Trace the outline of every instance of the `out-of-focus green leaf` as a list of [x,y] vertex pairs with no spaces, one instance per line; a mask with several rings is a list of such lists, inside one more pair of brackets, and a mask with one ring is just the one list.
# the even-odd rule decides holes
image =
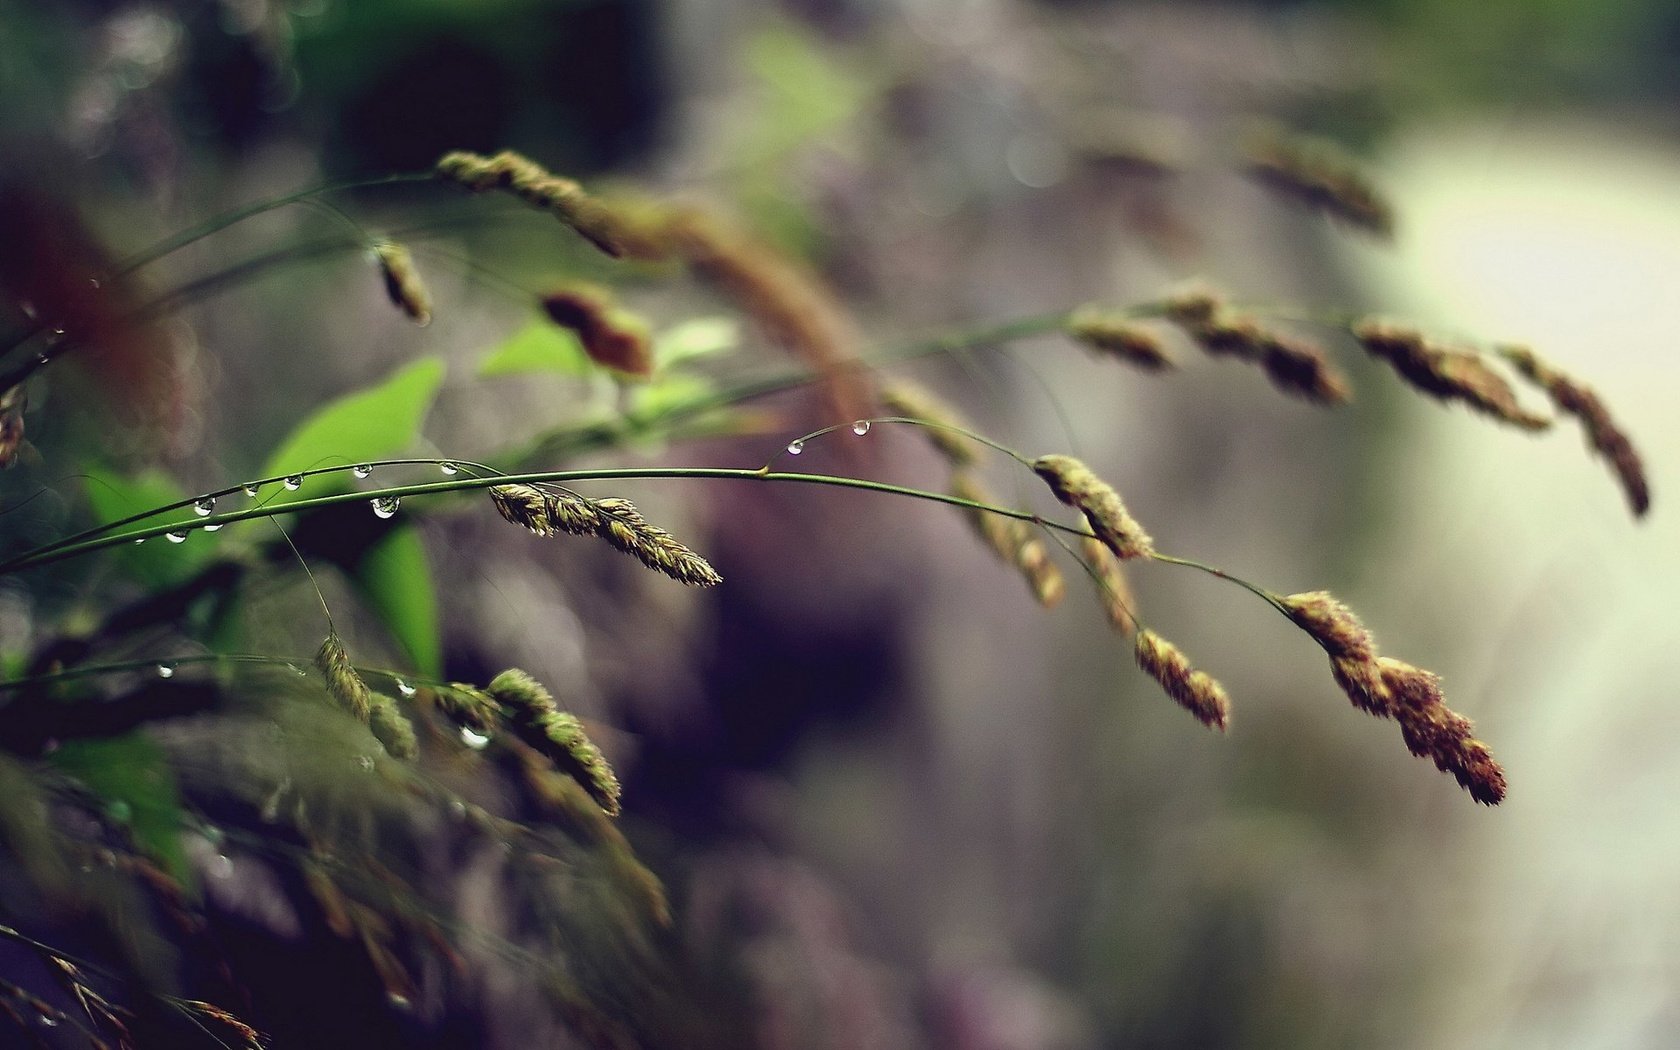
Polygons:
[[726,353],[737,348],[740,341],[740,325],[734,318],[720,317],[695,318],[678,324],[660,334],[655,341],[654,351],[657,369],[662,370],[678,366],[695,359]]
[[745,48],[746,64],[761,83],[759,117],[750,157],[760,160],[771,158],[843,123],[857,112],[873,90],[867,80],[835,58],[815,40],[811,33],[784,22],[774,24],[754,35]]
[[[173,480],[156,470],[150,470],[129,479],[99,468],[87,470],[86,490],[94,516],[103,525],[147,510],[181,501],[187,495]],[[187,579],[212,556],[218,536],[194,529],[183,544],[157,538],[140,545],[129,544],[119,547],[115,555],[125,571],[141,583],[155,590]],[[193,518],[192,510],[184,508],[143,524],[154,525],[177,519],[187,521]]]
[[587,356],[575,334],[569,330],[542,319],[535,319],[491,352],[479,366],[478,375],[485,378],[506,375],[544,372],[578,376],[590,375],[601,370]]
[[160,746],[142,733],[136,732],[117,737],[68,740],[50,757],[53,764],[79,780],[107,803],[109,817],[129,826],[134,842],[183,886],[190,875],[181,843],[182,813],[174,775]]
[[684,373],[674,373],[636,390],[632,400],[629,414],[635,422],[645,425],[657,423],[661,416],[677,406],[685,406],[714,392],[715,385],[705,377]]
[[[266,477],[342,463],[348,466],[360,461],[388,457],[405,449],[417,439],[423,418],[434,400],[446,372],[442,360],[427,356],[408,365],[378,384],[328,403],[303,420],[272,454],[262,471]],[[323,494],[342,487],[346,480],[337,473],[310,478],[297,491],[281,491],[272,497],[270,505]]]
[[441,675],[442,651],[436,594],[424,546],[415,527],[396,528],[371,545],[350,571],[350,577],[362,597],[408,654],[418,672],[435,677]]

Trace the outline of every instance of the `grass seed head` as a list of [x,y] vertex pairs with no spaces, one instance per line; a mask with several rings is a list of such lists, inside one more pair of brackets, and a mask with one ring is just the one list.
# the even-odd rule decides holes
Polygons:
[[1526,430],[1541,430],[1551,426],[1550,418],[1529,412],[1520,405],[1510,385],[1475,353],[1438,346],[1416,330],[1367,318],[1353,324],[1351,332],[1367,353],[1386,362],[1410,385],[1441,400],[1457,400],[1479,412]]
[[1220,684],[1208,675],[1192,668],[1184,654],[1174,645],[1148,629],[1142,629],[1135,636],[1134,653],[1139,666],[1160,684],[1167,694],[1205,725],[1223,731],[1228,727],[1230,705],[1229,698]]
[[1147,327],[1122,317],[1113,317],[1094,312],[1082,312],[1070,320],[1068,330],[1070,336],[1094,351],[1147,371],[1172,370],[1175,366],[1156,333]]
[[1112,627],[1124,636],[1131,637],[1136,629],[1136,616],[1137,602],[1121,563],[1103,543],[1093,538],[1081,538],[1081,556],[1092,572],[1098,601]]
[[574,778],[609,815],[617,815],[620,810],[621,784],[600,750],[588,737],[580,721],[573,715],[560,709],[547,688],[523,670],[509,669],[498,674],[486,687],[486,692],[502,705],[516,734],[524,742]]
[[1059,500],[1082,511],[1097,536],[1121,559],[1152,556],[1154,552],[1151,538],[1129,514],[1116,491],[1092,472],[1082,461],[1070,456],[1053,454],[1043,456],[1033,462],[1032,468],[1049,486]]
[[420,326],[426,326],[431,320],[431,298],[414,264],[410,252],[403,246],[390,242],[379,242],[372,249],[382,275],[386,292],[391,301]]
[[372,693],[352,665],[342,641],[335,632],[330,632],[320,647],[315,658],[316,665],[323,673],[329,691],[360,723],[369,724],[372,706]]
[[879,400],[884,409],[895,415],[932,424],[922,429],[931,445],[956,469],[971,466],[976,462],[972,443],[960,432],[969,429],[967,421],[953,408],[923,386],[908,380],[897,379],[880,391]]
[[[1046,609],[1058,605],[1065,593],[1065,581],[1044,543],[1035,536],[1031,525],[1021,520],[973,508],[964,508],[965,516],[976,532],[1000,560],[1018,570],[1027,582],[1037,602]],[[952,476],[951,495],[972,502],[996,505],[996,499],[979,480],[967,473],[959,471]]]
[[1384,684],[1392,698],[1392,716],[1399,722],[1407,747],[1414,755],[1431,758],[1442,771],[1450,773],[1477,802],[1494,806],[1506,795],[1506,780],[1502,769],[1484,743],[1473,736],[1473,723],[1444,705],[1438,676],[1398,660],[1380,656],[1377,661]]
[[555,522],[551,514],[549,494],[532,486],[524,484],[506,484],[489,487],[488,492],[492,502],[500,515],[507,521],[525,528],[539,536],[547,537],[555,532]]
[[1282,602],[1292,620],[1318,642],[1332,658],[1369,661],[1375,658],[1376,650],[1373,637],[1354,613],[1342,602],[1327,591],[1297,593],[1283,598]]
[[652,376],[654,369],[652,342],[647,324],[640,318],[617,306],[606,289],[583,285],[574,285],[553,290],[540,299],[545,314],[557,325],[574,332],[589,359],[596,364],[630,377],[645,379]]
[[1246,144],[1247,170],[1263,183],[1338,220],[1385,240],[1393,236],[1394,218],[1391,205],[1354,160],[1332,144],[1270,129],[1252,134]]

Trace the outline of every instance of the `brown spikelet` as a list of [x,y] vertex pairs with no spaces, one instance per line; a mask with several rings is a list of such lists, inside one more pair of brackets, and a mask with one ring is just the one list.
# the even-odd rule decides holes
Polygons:
[[[972,508],[964,508],[966,518],[977,533],[1003,562],[1017,569],[1026,580],[1037,602],[1046,609],[1058,605],[1065,593],[1065,582],[1060,571],[1052,560],[1044,543],[1035,536],[1032,525],[1024,521]],[[993,495],[973,476],[959,471],[952,476],[951,495],[976,503],[997,504]]]
[[823,376],[826,396],[835,419],[853,419],[865,415],[864,407],[869,401],[867,384],[852,365],[857,339],[847,315],[815,276],[787,255],[707,215],[690,210],[673,214],[669,230],[675,250],[698,278],[709,283],[751,317],[766,334]]
[[1219,291],[1199,282],[1194,282],[1172,292],[1163,299],[1161,306],[1163,316],[1174,324],[1187,328],[1209,321],[1224,308],[1224,297]]
[[1184,655],[1178,648],[1149,629],[1141,629],[1135,637],[1134,652],[1139,666],[1160,684],[1169,696],[1191,713],[1206,726],[1224,731],[1228,725],[1230,704],[1227,694],[1218,682],[1203,672],[1193,669]]
[[610,498],[594,501],[594,506],[602,516],[602,526],[598,534],[619,550],[632,554],[648,566],[681,582],[696,586],[709,587],[721,583],[722,579],[702,557],[676,540],[665,530],[647,523],[635,506],[629,500]]
[[587,356],[596,364],[628,376],[645,379],[652,376],[654,368],[652,341],[646,323],[634,315],[616,306],[608,292],[595,286],[575,285],[552,290],[539,300],[546,314],[554,323],[575,333]]
[[637,208],[616,206],[588,194],[577,182],[554,175],[534,161],[508,150],[489,157],[459,150],[445,155],[434,165],[435,176],[474,192],[500,190],[512,193],[531,206],[550,213],[610,257],[654,261],[669,258],[671,253],[662,218],[646,216]]
[[1092,472],[1082,461],[1070,456],[1053,454],[1042,456],[1033,462],[1032,468],[1049,486],[1058,499],[1082,512],[1098,538],[1120,559],[1152,556],[1154,551],[1150,537],[1127,511],[1116,491]]
[[1271,130],[1254,133],[1245,144],[1246,170],[1266,185],[1339,220],[1386,240],[1392,237],[1394,223],[1392,207],[1353,160],[1332,144]]
[[1247,361],[1259,361],[1263,358],[1268,336],[1262,326],[1255,319],[1222,311],[1202,319],[1180,325],[1187,335],[1205,352],[1213,356],[1228,356]]
[[26,386],[20,383],[0,393],[0,469],[8,468],[15,463],[23,444],[25,436],[24,414],[27,404]]
[[1372,661],[1376,651],[1372,636],[1355,614],[1342,602],[1327,591],[1314,591],[1284,596],[1282,603],[1292,620],[1318,642],[1331,657],[1360,661]]
[[1506,795],[1506,783],[1503,771],[1485,744],[1473,736],[1473,723],[1446,707],[1435,675],[1398,660],[1380,656],[1377,661],[1386,690],[1392,698],[1392,715],[1399,723],[1408,749],[1415,755],[1431,758],[1439,769],[1452,774],[1477,802],[1493,806]]
[[1327,361],[1321,349],[1298,339],[1267,333],[1262,347],[1260,362],[1271,382],[1280,390],[1320,404],[1337,404],[1347,402],[1351,395],[1347,382]]
[[411,254],[405,247],[391,242],[378,242],[372,249],[382,275],[386,292],[391,302],[422,327],[430,323],[431,316],[431,302],[429,294],[414,265]]
[[322,644],[315,658],[316,665],[322,672],[331,695],[346,707],[358,721],[368,725],[371,716],[372,694],[353,666],[342,642],[336,632],[330,632]]
[[1147,371],[1163,371],[1175,367],[1156,333],[1147,327],[1122,317],[1109,316],[1093,311],[1082,311],[1069,319],[1068,335],[1094,351]]
[[1649,484],[1641,458],[1627,435],[1615,421],[1595,391],[1590,387],[1547,363],[1526,346],[1504,346],[1498,351],[1524,377],[1545,391],[1558,410],[1579,419],[1589,443],[1613,468],[1635,517],[1644,517],[1651,505]]
[[261,1050],[264,1044],[262,1034],[229,1011],[208,1002],[197,1000],[182,999],[175,1001],[177,1005],[190,1011],[197,1016],[213,1021],[230,1030],[236,1037],[244,1042],[247,1050]]
[[1081,538],[1081,556],[1093,573],[1098,601],[1111,625],[1124,636],[1131,637],[1136,628],[1137,601],[1130,587],[1123,567],[1120,562],[1104,544],[1093,538]]
[[555,532],[555,523],[551,515],[548,494],[532,486],[523,484],[508,484],[489,487],[488,492],[493,504],[501,516],[511,523],[524,527],[539,536],[549,536]]
[[929,442],[954,468],[971,466],[975,461],[974,448],[962,432],[968,429],[967,423],[957,411],[919,384],[899,378],[881,390],[879,400],[884,410],[899,416],[931,424],[923,429]]
[[548,690],[530,675],[520,669],[509,669],[498,674],[485,689],[507,712],[509,722],[519,739],[573,777],[609,815],[618,815],[620,808],[621,785],[610,765],[574,715],[560,710]]
[[1457,400],[1484,414],[1527,430],[1541,430],[1550,426],[1551,419],[1523,410],[1509,384],[1474,353],[1438,346],[1416,330],[1372,319],[1364,319],[1352,325],[1352,333],[1368,354],[1388,362],[1400,376],[1417,389],[1443,400]]
[[592,535],[598,533],[601,527],[601,517],[594,505],[584,498],[566,490],[552,490],[544,493],[546,516],[552,528],[575,535]]

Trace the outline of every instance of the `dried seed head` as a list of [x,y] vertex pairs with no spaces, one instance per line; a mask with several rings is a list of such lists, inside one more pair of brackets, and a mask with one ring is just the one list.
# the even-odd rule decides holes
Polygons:
[[1431,758],[1442,771],[1451,773],[1476,801],[1489,805],[1498,804],[1506,795],[1506,783],[1503,771],[1485,744],[1473,737],[1473,723],[1446,707],[1435,675],[1398,660],[1380,656],[1377,661],[1385,687],[1392,697],[1392,715],[1400,724],[1404,740],[1413,755]]
[[1528,412],[1520,406],[1510,385],[1473,353],[1437,346],[1418,331],[1372,319],[1355,322],[1350,331],[1368,353],[1389,363],[1400,376],[1417,389],[1443,400],[1457,400],[1484,414],[1527,430],[1541,430],[1550,426],[1551,419]]
[[1163,316],[1173,323],[1186,328],[1210,321],[1223,309],[1224,301],[1222,294],[1207,285],[1197,282],[1182,287],[1169,294],[1162,303]]
[[413,725],[391,698],[383,694],[370,692],[371,705],[368,724],[375,736],[392,756],[408,759],[415,757],[418,752],[416,732]]
[[1350,389],[1345,379],[1329,365],[1321,349],[1306,342],[1269,333],[1265,338],[1261,353],[1261,364],[1273,384],[1281,390],[1320,404],[1339,404],[1350,400]]
[[713,586],[722,582],[722,578],[702,557],[674,539],[668,532],[648,523],[630,501],[621,499],[602,499],[593,503],[602,516],[602,527],[597,534],[618,549],[634,555],[646,565],[681,582],[696,586]]
[[[1033,533],[1032,525],[1020,520],[972,508],[964,508],[965,516],[978,534],[1002,561],[1020,571],[1040,605],[1049,608],[1059,603],[1065,592],[1065,582],[1044,544]],[[976,503],[997,504],[994,496],[973,476],[959,471],[952,476],[951,495]]]
[[372,693],[353,667],[340,637],[332,631],[324,641],[315,658],[316,666],[322,671],[330,694],[347,708],[354,717],[365,725],[369,723],[372,705]]
[[1201,320],[1183,325],[1184,331],[1207,353],[1214,356],[1230,356],[1249,361],[1259,361],[1264,357],[1268,336],[1260,324],[1251,318],[1221,312]]
[[1136,598],[1131,590],[1123,567],[1120,562],[1104,544],[1094,538],[1081,538],[1082,557],[1093,574],[1098,600],[1110,624],[1124,636],[1130,637],[1136,629]]
[[1333,217],[1386,240],[1393,235],[1393,209],[1352,159],[1335,146],[1271,129],[1252,135],[1246,144],[1247,170],[1265,184]]
[[1355,707],[1378,717],[1389,717],[1391,713],[1392,699],[1382,679],[1379,669],[1371,658],[1343,657],[1333,655],[1330,660],[1334,680]]
[[588,737],[575,715],[560,710],[548,690],[523,670],[509,669],[497,675],[487,686],[487,692],[506,709],[512,727],[521,740],[573,777],[609,815],[618,815],[620,808],[621,786],[612,768],[598,748]]
[[1282,599],[1282,603],[1295,623],[1313,637],[1331,657],[1370,662],[1376,655],[1374,639],[1351,609],[1328,592],[1317,591],[1290,595]]
[[932,424],[923,428],[928,440],[953,467],[960,468],[970,466],[976,461],[972,446],[960,431],[968,429],[966,421],[951,407],[921,385],[900,378],[880,391],[879,400],[885,410],[895,415]]
[[1149,629],[1142,629],[1136,634],[1134,652],[1139,666],[1159,683],[1170,696],[1205,725],[1224,731],[1228,725],[1230,704],[1227,694],[1218,682],[1203,672],[1194,670],[1178,648]]
[[414,265],[411,254],[405,247],[391,242],[378,242],[372,249],[381,271],[387,295],[403,312],[421,326],[428,325],[431,318],[431,302],[429,294]]
[[1545,362],[1529,348],[1517,346],[1499,347],[1499,353],[1516,368],[1519,373],[1546,392],[1557,409],[1578,419],[1592,448],[1611,464],[1635,517],[1642,517],[1648,512],[1650,504],[1650,488],[1641,458],[1627,435],[1614,420],[1598,395],[1592,388]]
[[635,378],[650,378],[654,369],[652,342],[646,323],[634,315],[616,306],[607,290],[592,286],[575,285],[554,290],[542,297],[541,304],[546,314],[554,323],[575,333],[587,356],[598,365]]
[[526,484],[492,485],[488,490],[489,496],[500,515],[509,522],[524,527],[539,536],[551,536],[555,530],[555,522],[551,516],[549,495],[541,490]]
[[1095,533],[1119,558],[1149,557],[1154,554],[1152,540],[1129,514],[1114,489],[1095,475],[1082,461],[1066,455],[1045,455],[1033,462],[1033,470],[1046,481],[1059,500],[1081,510]]
[[1175,367],[1154,331],[1129,319],[1082,311],[1070,320],[1068,330],[1070,336],[1093,350],[1147,371],[1161,371]]

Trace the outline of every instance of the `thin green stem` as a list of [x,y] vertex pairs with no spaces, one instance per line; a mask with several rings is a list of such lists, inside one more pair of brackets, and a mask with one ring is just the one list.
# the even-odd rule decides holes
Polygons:
[[1282,603],[1281,597],[1268,590],[1218,568],[1190,559],[1154,552],[1149,556],[1156,561],[1191,568],[1238,585],[1254,594],[1286,616],[1290,615],[1287,609]]

